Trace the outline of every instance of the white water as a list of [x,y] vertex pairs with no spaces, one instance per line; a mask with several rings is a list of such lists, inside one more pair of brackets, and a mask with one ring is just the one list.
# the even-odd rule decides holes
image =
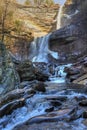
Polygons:
[[61,27],[61,19],[62,13],[63,5],[61,5],[58,11],[57,21],[57,25],[56,29],[62,28]]
[[[1,130],[11,130],[17,125],[24,122],[25,121],[26,121],[31,118],[38,115],[45,114],[44,109],[47,108],[47,105],[45,104],[46,105],[42,104],[42,106],[39,102],[37,108],[35,107],[34,109],[31,105],[30,103],[28,107],[26,106],[18,109],[14,111],[11,115],[5,116],[1,119],[0,118],[0,123],[2,123],[6,121],[8,121],[7,126],[6,124],[5,129],[1,124],[0,129]],[[34,101],[36,100],[35,98]],[[30,107],[31,107],[33,108],[29,108]]]
[[[73,98],[76,97],[85,96],[87,99],[87,96],[85,94],[81,94],[76,92],[70,91],[68,91],[67,95],[66,94],[67,89],[66,91],[62,90],[61,92],[56,91],[56,93],[54,94],[37,94],[32,97],[29,99],[27,99],[26,104],[24,107],[20,108],[19,108],[12,113],[11,115],[5,116],[1,119],[0,120],[0,130],[12,130],[15,126],[28,120],[33,117],[41,115],[46,113],[45,110],[47,107],[48,109],[50,105],[46,99],[45,101],[45,98],[53,96],[62,96],[60,95],[64,96],[68,96],[67,97],[68,99],[72,101]],[[73,124],[72,122],[72,129],[70,130],[84,130],[85,126],[81,123],[82,119],[78,119],[76,122],[75,120]],[[65,125],[69,126],[71,124],[67,123],[66,124],[63,122],[62,121],[63,125]],[[6,125],[4,126],[1,124],[5,123]],[[8,121],[7,122],[7,123],[4,122]]]
[[30,51],[31,49],[31,53],[30,56],[31,54],[30,59],[32,62],[44,62],[48,63],[48,54],[50,54],[54,59],[58,59],[58,53],[53,51],[49,50],[49,38],[51,34],[50,34],[46,35],[46,36],[35,39],[31,44]]
[[68,65],[64,65],[58,66],[54,68],[55,70],[55,74],[50,76],[50,78],[48,78],[52,81],[50,82],[59,83],[64,83],[66,79],[65,80],[66,74],[64,71],[65,66],[66,67],[69,67],[73,64],[66,64]]
[[74,16],[79,13],[79,10],[76,10],[73,14],[70,15],[66,14],[62,14],[68,19],[70,19]]

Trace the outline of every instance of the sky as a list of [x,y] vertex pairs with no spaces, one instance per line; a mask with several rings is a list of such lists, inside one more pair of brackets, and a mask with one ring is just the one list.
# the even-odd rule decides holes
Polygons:
[[[62,5],[63,5],[66,0],[53,0],[56,2],[54,3],[58,3]],[[22,3],[26,0],[16,0],[19,1],[21,3]]]
[[57,3],[58,3],[62,5],[64,4],[66,0],[54,0],[56,4]]

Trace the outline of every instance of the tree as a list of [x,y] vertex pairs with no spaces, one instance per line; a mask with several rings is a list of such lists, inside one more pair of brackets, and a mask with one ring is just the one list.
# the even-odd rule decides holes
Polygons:
[[53,5],[54,3],[54,1],[52,0],[45,0],[45,3],[48,5]]
[[19,20],[15,20],[15,24],[16,30],[18,35],[20,35],[20,34],[22,31],[24,23],[23,22]]
[[1,26],[1,30],[2,38],[1,39],[3,43],[5,35],[5,31],[6,21],[9,16],[11,18],[13,14],[13,11],[11,10],[12,8],[11,9],[13,0],[1,0],[0,3],[0,14]]
[[30,0],[26,0],[24,4],[26,5],[30,5],[31,3],[31,1]]

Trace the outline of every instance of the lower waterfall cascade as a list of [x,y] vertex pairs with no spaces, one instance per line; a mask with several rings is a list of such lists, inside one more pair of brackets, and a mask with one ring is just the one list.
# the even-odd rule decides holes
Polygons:
[[59,58],[58,53],[53,51],[49,50],[49,39],[51,34],[48,34],[48,35],[38,38],[34,38],[36,39],[32,42],[31,43],[31,48],[30,46],[31,53],[29,59],[33,62],[46,62],[47,64],[48,60],[48,54],[50,54],[54,59],[58,59]]

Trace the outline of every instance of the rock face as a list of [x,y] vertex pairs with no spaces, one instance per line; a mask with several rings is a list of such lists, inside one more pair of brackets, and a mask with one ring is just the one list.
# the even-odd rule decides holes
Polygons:
[[[43,5],[38,6],[40,7],[36,6],[25,6],[21,5],[19,8],[19,13],[20,15],[18,16],[20,20],[21,19],[25,24],[25,28],[26,26],[28,30],[29,28],[31,31],[32,32],[33,32],[35,37],[39,37],[44,35],[51,31],[55,30],[56,28],[56,19],[55,21],[56,17],[57,13],[58,13],[59,5],[55,4],[57,5],[54,4],[49,6],[50,5],[41,4]],[[21,16],[22,14],[22,18]]]
[[[52,33],[51,37],[50,38],[50,43],[49,45],[51,50],[56,51],[58,52],[60,57],[66,57],[64,58],[68,60],[68,61],[77,59],[80,56],[87,54],[87,29],[86,31],[87,26],[86,21],[87,21],[86,8],[84,4],[84,1],[80,1],[78,2],[74,0],[73,0],[69,3],[66,2],[64,9],[66,9],[64,13],[68,12],[69,13],[71,14],[73,10],[73,6],[75,11],[77,9],[79,8],[79,12],[72,16],[70,21],[68,22],[67,20],[68,25],[66,26],[64,25],[66,25],[65,23],[62,25],[66,27],[64,27]],[[87,3],[86,4],[87,6]],[[65,20],[66,22],[66,19]]]
[[43,71],[40,70],[40,68],[33,67],[35,66],[31,63],[33,62],[27,61],[22,62],[24,63],[19,63],[18,67],[17,65],[17,70],[19,74],[21,81],[30,81],[35,80],[44,81],[48,80],[49,76],[48,74],[43,72]]
[[14,66],[9,55],[9,54],[6,49],[3,43],[0,42],[0,95],[5,94],[5,93],[10,91],[16,88],[16,87],[19,83],[19,77],[16,71],[15,70]]
[[77,16],[82,10],[84,10],[87,5],[87,1],[85,0],[81,1],[81,0],[76,1],[78,0],[66,0],[65,4],[63,8],[63,12],[61,21],[62,23],[61,22],[62,27],[68,25],[72,22],[74,17],[78,17]]
[[84,58],[78,59],[77,63],[73,64],[74,65],[70,68],[65,67],[67,68],[65,68],[65,72],[67,73],[67,78],[72,82],[76,84],[82,84],[87,86],[87,68],[86,64],[87,60],[87,57],[82,57]]
[[17,7],[18,5],[17,15],[18,13],[18,19],[22,21],[23,21],[23,22],[25,25],[26,30],[30,30],[34,35],[34,37],[39,37],[44,35],[51,31],[55,30],[56,28],[56,17],[60,6],[57,4],[48,5],[45,3],[38,6],[39,5],[22,5],[18,4]]

